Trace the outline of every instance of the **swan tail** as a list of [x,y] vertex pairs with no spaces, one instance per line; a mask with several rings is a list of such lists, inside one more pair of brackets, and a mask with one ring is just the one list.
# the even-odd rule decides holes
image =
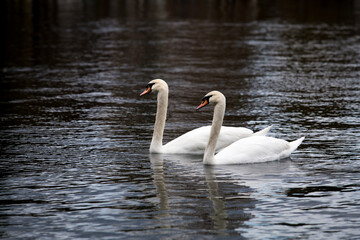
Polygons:
[[290,144],[291,152],[295,151],[298,147],[303,141],[305,138],[306,137],[302,137],[294,141],[290,142]]
[[273,125],[269,126],[253,134],[252,136],[264,136],[269,132],[272,127],[272,126]]

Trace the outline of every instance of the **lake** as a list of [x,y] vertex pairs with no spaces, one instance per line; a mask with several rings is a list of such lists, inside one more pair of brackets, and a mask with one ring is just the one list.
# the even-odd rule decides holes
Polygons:
[[[312,1],[308,0],[298,1],[100,1],[13,1],[7,0],[0,3],[4,34],[1,52],[0,201],[0,237],[4,239],[360,239],[360,1]],[[201,155],[149,155],[156,110],[156,98],[154,94],[139,96],[149,81],[157,78],[166,80],[170,88],[168,114],[164,136],[165,143],[194,128],[211,124],[213,111],[211,107],[195,111],[205,93],[214,90],[220,90],[228,99],[223,125],[244,127],[257,131],[273,124],[270,136],[292,141],[305,135],[305,140],[290,158],[266,163],[225,166],[203,166]]]

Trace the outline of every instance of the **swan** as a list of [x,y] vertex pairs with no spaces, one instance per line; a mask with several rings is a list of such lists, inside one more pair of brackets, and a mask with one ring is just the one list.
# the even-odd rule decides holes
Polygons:
[[216,148],[215,148],[219,138],[219,134],[222,128],[222,124],[226,106],[226,98],[220,91],[212,91],[204,96],[201,103],[197,108],[198,110],[209,104],[214,104],[214,112],[210,136],[203,157],[203,163],[209,165],[235,164],[250,163],[254,163],[272,161],[284,158],[289,157],[292,152],[294,152],[304,139],[304,136],[292,142],[288,142],[284,140],[265,136],[253,136],[241,139],[234,142],[225,148],[221,150],[215,155]]
[[[211,126],[204,126],[190,131],[176,138],[164,145],[163,144],[163,136],[165,125],[168,102],[168,92],[169,92],[167,83],[161,79],[154,79],[148,83],[145,90],[139,95],[142,96],[151,93],[157,93],[157,109],[152,140],[150,146],[150,153],[188,154],[203,154],[208,140],[209,139]],[[269,130],[272,127],[270,126],[254,134],[252,130],[241,127],[222,127],[215,151],[217,151],[229,145],[233,142],[239,139],[255,135],[266,135]]]

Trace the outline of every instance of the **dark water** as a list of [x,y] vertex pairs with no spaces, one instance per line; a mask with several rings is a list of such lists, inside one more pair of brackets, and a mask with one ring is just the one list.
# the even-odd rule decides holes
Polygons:
[[[250,1],[45,1],[1,1],[3,43],[1,49],[1,126],[0,237],[8,239],[228,239],[360,239],[360,50],[360,1]],[[169,113],[164,138],[165,142],[193,128],[211,123],[212,108],[194,112],[202,96],[211,90],[220,90],[227,96],[226,125],[241,126],[258,130],[273,123],[272,136],[290,140],[305,136],[305,141],[289,159],[267,163],[230,166],[204,167],[199,156],[148,155],[156,108],[154,96],[138,97],[149,80],[161,77],[168,82],[170,89]]]

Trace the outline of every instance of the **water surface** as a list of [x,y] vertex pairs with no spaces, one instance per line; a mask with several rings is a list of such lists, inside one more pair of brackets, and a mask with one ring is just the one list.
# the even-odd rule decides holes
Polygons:
[[[35,1],[20,2],[4,1],[2,5],[6,34],[2,48],[0,100],[1,106],[1,141],[0,237],[10,239],[117,239],[121,238],[182,239],[358,239],[360,235],[360,110],[359,1],[300,1],[295,5],[280,1],[252,1],[209,3],[172,2],[112,1],[56,1],[40,4]],[[220,90],[227,98],[227,108],[224,123],[229,126],[243,126],[256,131],[273,124],[271,136],[292,140],[305,136],[305,140],[291,158],[267,163],[210,167],[201,165],[202,156],[152,155],[148,153],[156,109],[156,96],[139,97],[147,82],[155,78],[165,79],[170,86],[169,106],[164,143],[191,129],[211,123],[212,108],[194,111],[204,95],[211,90]]]

